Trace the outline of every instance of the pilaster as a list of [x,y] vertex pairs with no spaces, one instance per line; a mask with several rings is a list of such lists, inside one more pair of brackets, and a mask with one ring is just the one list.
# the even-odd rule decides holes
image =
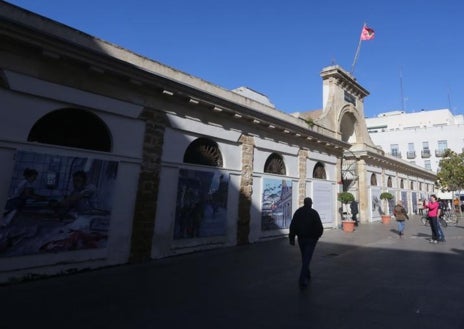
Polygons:
[[358,180],[359,202],[359,213],[361,222],[365,222],[372,216],[368,213],[369,209],[369,198],[368,191],[369,191],[367,179],[365,174],[366,172],[366,163],[364,159],[358,159],[356,166],[357,166]]
[[253,184],[253,172],[254,150],[254,138],[251,136],[242,135],[239,140],[242,145],[242,166],[240,187],[237,229],[237,244],[245,244],[249,243],[250,221],[250,216],[252,202]]
[[304,201],[304,199],[306,196],[306,189],[307,167],[307,163],[308,151],[306,150],[300,149],[298,153],[298,168],[299,172],[298,191],[298,206],[302,206]]
[[130,262],[139,262],[149,260],[151,256],[152,243],[155,221],[158,195],[160,184],[161,157],[165,130],[168,122],[164,113],[158,112],[152,109],[144,109],[140,117],[145,123],[145,135],[143,149],[142,165],[139,177],[136,201],[133,220],[133,228],[131,242]]

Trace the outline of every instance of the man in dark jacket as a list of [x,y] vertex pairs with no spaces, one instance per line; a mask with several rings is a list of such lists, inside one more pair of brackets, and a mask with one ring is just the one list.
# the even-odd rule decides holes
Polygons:
[[353,200],[350,205],[350,208],[352,216],[352,220],[355,221],[355,226],[358,226],[358,221],[357,217],[358,211],[358,202],[354,200]]
[[308,282],[311,278],[311,275],[309,267],[313,253],[319,238],[322,236],[323,230],[322,222],[318,213],[316,210],[312,209],[312,199],[308,197],[304,199],[304,206],[297,209],[293,216],[290,226],[289,235],[289,239],[290,245],[295,245],[295,236],[297,236],[302,259],[302,265],[299,280],[300,287],[304,287],[307,286]]

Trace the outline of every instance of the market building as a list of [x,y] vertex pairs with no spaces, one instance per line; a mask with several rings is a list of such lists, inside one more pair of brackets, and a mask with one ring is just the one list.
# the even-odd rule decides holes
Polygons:
[[342,219],[337,194],[343,190],[351,191],[359,202],[361,224],[380,220],[379,194],[389,190],[412,211],[418,197],[434,192],[435,175],[428,170],[387,154],[372,142],[365,123],[363,101],[369,94],[353,76],[338,66],[325,67],[321,73],[323,87],[322,110],[292,115],[275,108],[267,97],[249,88],[225,89],[59,23],[0,1],[0,164],[0,203],[5,205],[0,228],[0,282],[35,275],[47,275],[160,258],[190,252],[256,242],[287,235],[291,216],[306,196],[311,196],[326,228],[338,229]]

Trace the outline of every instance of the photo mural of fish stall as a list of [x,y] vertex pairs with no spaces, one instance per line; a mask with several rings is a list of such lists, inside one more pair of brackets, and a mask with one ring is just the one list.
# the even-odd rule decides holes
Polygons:
[[118,162],[97,159],[18,151],[15,155],[15,164],[7,199],[0,222],[0,257],[29,255],[33,254],[106,247],[111,217],[113,190],[117,175]]

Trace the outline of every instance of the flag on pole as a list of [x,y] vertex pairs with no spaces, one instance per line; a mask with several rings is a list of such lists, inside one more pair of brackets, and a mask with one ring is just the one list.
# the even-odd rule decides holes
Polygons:
[[365,25],[364,24],[361,34],[360,39],[364,41],[370,40],[374,38],[375,35],[375,31],[371,28],[370,28]]
[[362,41],[371,40],[373,39],[375,35],[375,31],[371,28],[370,28],[365,24],[364,24],[362,29],[355,56],[353,61],[351,73],[352,75],[354,72],[354,68],[358,58],[362,42]]

